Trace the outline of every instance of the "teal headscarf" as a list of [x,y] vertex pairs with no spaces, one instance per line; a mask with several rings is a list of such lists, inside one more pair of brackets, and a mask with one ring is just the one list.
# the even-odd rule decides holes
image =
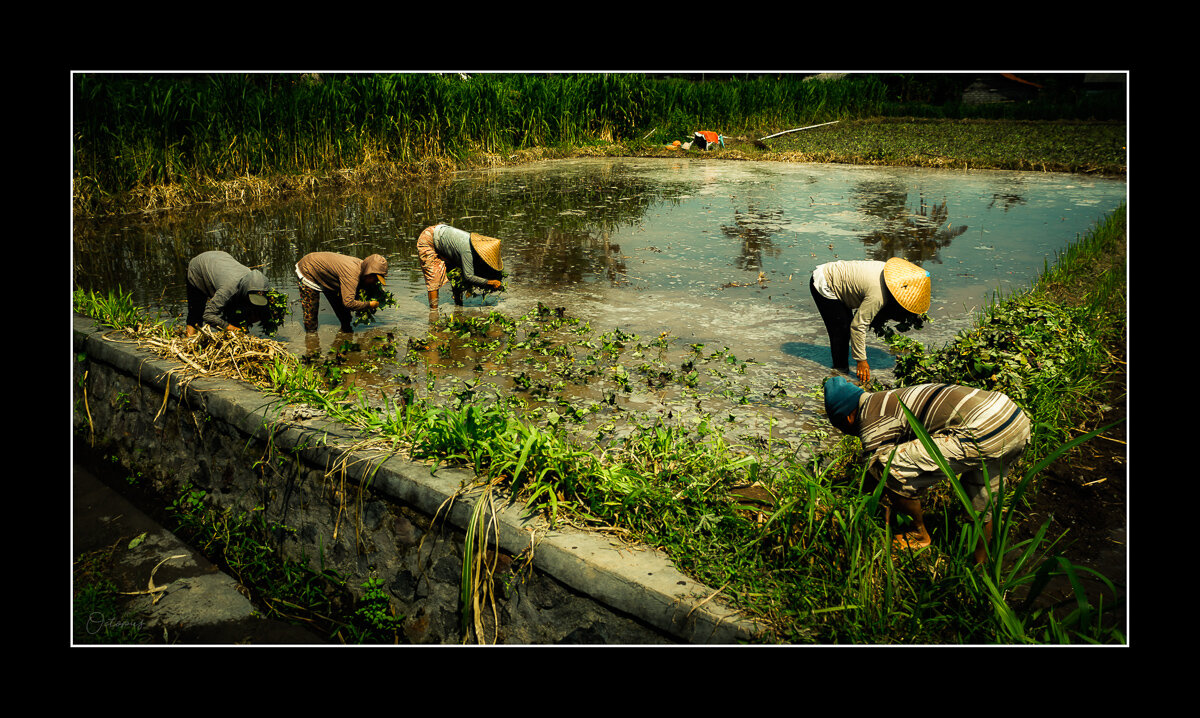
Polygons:
[[830,422],[842,432],[852,434],[856,433],[846,421],[846,417],[858,408],[860,398],[864,391],[850,382],[845,377],[837,376],[827,379],[824,385],[824,395],[825,409]]

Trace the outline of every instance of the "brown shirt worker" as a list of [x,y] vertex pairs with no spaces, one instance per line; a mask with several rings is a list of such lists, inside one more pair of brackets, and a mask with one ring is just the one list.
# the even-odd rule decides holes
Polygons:
[[361,301],[356,298],[360,286],[368,286],[377,282],[384,284],[388,269],[388,260],[380,254],[373,254],[363,259],[331,252],[316,252],[305,255],[296,265],[296,272],[299,282],[305,332],[316,332],[318,324],[319,296],[323,293],[340,322],[342,332],[353,332],[351,312],[378,308],[379,303],[373,300],[368,302]]

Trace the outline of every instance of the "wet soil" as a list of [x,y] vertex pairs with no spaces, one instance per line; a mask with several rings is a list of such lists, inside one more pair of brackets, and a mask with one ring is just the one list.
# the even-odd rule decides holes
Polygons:
[[[1073,563],[1101,574],[1114,584],[1115,595],[1100,581],[1084,573],[1087,596],[1094,607],[1111,607],[1116,598],[1116,624],[1126,631],[1129,554],[1127,540],[1127,443],[1126,412],[1123,400],[1089,431],[1116,422],[1120,423],[1055,461],[1040,474],[1021,523],[1015,530],[1014,541],[1020,541],[1032,537],[1042,525],[1048,522],[1047,537],[1063,537],[1052,551]],[[1053,580],[1035,605],[1040,606],[1061,605],[1063,611],[1071,610],[1075,603],[1073,588],[1065,576]]]

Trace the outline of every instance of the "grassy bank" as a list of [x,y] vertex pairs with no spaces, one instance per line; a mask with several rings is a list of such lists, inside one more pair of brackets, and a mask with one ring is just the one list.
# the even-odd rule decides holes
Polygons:
[[[823,81],[788,75],[698,82],[687,79],[621,74],[561,75],[454,74],[358,75],[87,75],[75,76],[73,146],[75,213],[99,215],[177,207],[199,202],[246,202],[292,192],[400,181],[470,167],[583,155],[659,155],[689,151],[665,148],[675,141],[688,142],[695,130],[712,130],[731,139],[719,153],[731,158],[1120,173],[1125,171],[1123,104],[1061,90],[1044,100],[971,107],[954,98],[968,78],[855,75]],[[793,132],[759,145],[753,140],[794,128],[837,120],[837,124],[812,132]]]
[[[321,365],[278,352],[258,372],[238,371],[289,402],[312,405],[402,456],[434,464],[453,463],[473,468],[481,484],[506,490],[546,518],[611,530],[665,550],[682,570],[717,590],[722,599],[774,626],[768,640],[793,643],[961,643],[1123,642],[1112,615],[1081,593],[1066,611],[1009,602],[1015,593],[1032,594],[1052,575],[1082,576],[1089,572],[1058,553],[1056,537],[1035,526],[1032,539],[1016,541],[1012,529],[1022,523],[1022,502],[1012,495],[985,566],[971,563],[978,527],[949,490],[932,506],[943,519],[933,551],[892,554],[889,530],[882,524],[879,489],[867,486],[854,438],[833,445],[814,436],[810,443],[827,447],[816,456],[802,458],[796,447],[804,438],[785,444],[765,436],[733,442],[721,428],[725,417],[702,416],[693,424],[646,416],[630,431],[600,444],[585,443],[565,430],[566,416],[531,415],[522,401],[478,401],[478,386],[461,386],[449,393],[404,394],[379,409]],[[1035,440],[1020,473],[1022,490],[1035,491],[1039,470],[1096,426],[1098,405],[1122,400],[1124,328],[1124,209],[1070,246],[1030,291],[997,299],[978,323],[944,351],[929,353],[901,344],[896,374],[906,381],[946,380],[1003,389],[1035,416]],[[546,360],[573,357],[571,342],[590,344],[597,363],[565,361],[574,370],[615,377],[662,376],[644,357],[630,364],[628,352],[648,356],[664,338],[644,343],[628,334],[592,336],[562,313],[537,311],[525,317],[446,318],[445,331],[483,337],[495,353],[535,337]],[[149,346],[170,341],[169,354],[236,356],[238,347],[213,351],[214,342],[267,342],[245,334],[190,343],[171,328],[143,319],[117,299],[78,294],[77,308],[112,325],[137,328]],[[729,368],[728,357],[698,351],[687,372],[677,372],[665,381],[690,383],[707,359]],[[410,353],[429,347],[409,342]]]

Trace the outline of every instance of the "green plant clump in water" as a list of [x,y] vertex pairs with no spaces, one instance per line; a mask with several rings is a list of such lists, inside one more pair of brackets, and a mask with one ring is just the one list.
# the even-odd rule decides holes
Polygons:
[[500,279],[501,285],[497,290],[490,287],[483,288],[470,285],[464,281],[461,269],[457,268],[452,268],[447,271],[447,277],[451,284],[453,296],[458,300],[468,298],[472,296],[476,293],[485,294],[501,292],[506,292],[506,286],[505,281],[508,273],[501,272]]
[[257,321],[266,337],[274,337],[277,333],[279,328],[290,313],[287,294],[271,288],[265,294],[268,303],[265,307],[252,310],[246,310],[242,308],[235,309],[230,323],[247,331]]
[[396,302],[393,294],[380,283],[373,284],[359,287],[356,298],[362,302],[378,301],[380,306],[376,309],[357,310],[354,314],[353,326],[369,325],[376,322],[375,313],[381,309],[395,306]]

